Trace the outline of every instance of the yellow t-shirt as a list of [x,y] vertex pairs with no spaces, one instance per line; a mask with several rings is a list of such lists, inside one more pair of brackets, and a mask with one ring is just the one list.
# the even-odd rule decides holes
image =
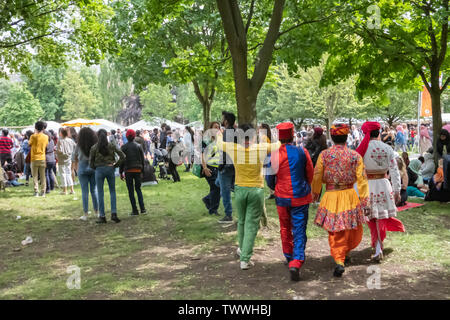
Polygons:
[[235,184],[244,187],[255,187],[264,188],[264,180],[262,168],[264,160],[268,154],[276,150],[281,146],[281,142],[273,143],[274,144],[266,143],[254,144],[247,148],[239,144],[236,144],[232,142],[223,142],[222,138],[219,134],[217,141],[217,147],[227,153],[233,161],[235,169]]
[[46,159],[46,148],[48,144],[48,136],[42,133],[35,133],[30,137],[29,144],[31,147],[31,161],[45,161]]

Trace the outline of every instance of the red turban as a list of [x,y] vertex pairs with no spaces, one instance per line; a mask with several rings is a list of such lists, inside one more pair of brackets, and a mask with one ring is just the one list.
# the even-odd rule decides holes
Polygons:
[[129,138],[134,139],[136,135],[135,131],[131,129],[128,129],[126,133],[126,136],[128,140]]
[[362,126],[361,128],[364,134],[364,138],[356,150],[363,158],[368,148],[370,140],[370,132],[376,130],[380,130],[381,126],[380,123],[376,122],[365,122]]
[[279,139],[288,140],[294,137],[294,125],[290,122],[285,122],[277,125],[276,127],[278,130],[278,137]]
[[350,130],[349,126],[346,124],[335,124],[337,125],[333,125],[330,130],[330,134],[334,136],[347,135],[349,134]]
[[323,129],[319,127],[316,127],[313,129],[316,136],[321,136],[323,133]]

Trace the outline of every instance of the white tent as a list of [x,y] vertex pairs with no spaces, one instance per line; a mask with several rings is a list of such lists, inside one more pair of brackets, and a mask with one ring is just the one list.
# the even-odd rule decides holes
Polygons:
[[[85,123],[99,123],[99,125],[91,125],[87,126],[90,127],[94,130],[97,131],[101,129],[104,129],[108,131],[112,130],[116,130],[119,129],[124,130],[124,126],[115,123],[108,120],[102,119],[92,119],[94,120],[86,119],[85,119],[80,118],[76,119],[64,122],[64,124]],[[78,131],[79,127],[74,128]]]
[[157,117],[153,117],[150,121],[142,120],[135,123],[126,127],[134,130],[138,130],[142,129],[151,130],[154,128],[160,128],[163,123],[167,124],[171,129],[184,129],[185,125],[180,123],[176,122],[170,120]]
[[127,127],[128,129],[132,129],[136,131],[137,130],[153,130],[153,128],[157,127],[154,125],[152,125],[148,122],[144,120],[141,120]]
[[112,130],[116,130],[119,129],[123,131],[126,128],[123,126],[108,120],[102,119],[95,119],[91,121],[94,122],[100,123],[100,125],[93,126],[94,129],[95,127],[95,130],[104,129],[108,131]]
[[195,121],[193,122],[192,122],[186,125],[187,126],[189,126],[196,129],[203,129],[203,123],[200,121]]
[[[61,127],[61,124],[58,123],[54,121],[46,121],[47,125],[47,130],[52,130],[57,133]],[[35,125],[22,129],[22,134],[24,134],[29,130],[33,132],[34,132],[35,129],[34,126]]]
[[442,121],[443,123],[448,122],[450,123],[450,113],[442,113]]

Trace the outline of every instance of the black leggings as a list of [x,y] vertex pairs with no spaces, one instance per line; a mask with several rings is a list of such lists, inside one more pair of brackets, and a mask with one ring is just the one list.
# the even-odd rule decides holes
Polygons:
[[168,167],[169,174],[171,174],[174,180],[174,182],[181,182],[180,177],[177,170],[177,166],[170,160],[169,161],[169,169]]

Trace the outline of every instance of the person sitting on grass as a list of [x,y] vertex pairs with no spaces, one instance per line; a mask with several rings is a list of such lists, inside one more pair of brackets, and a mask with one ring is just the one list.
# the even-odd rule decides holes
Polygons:
[[280,146],[279,142],[271,144],[265,143],[256,144],[257,132],[251,124],[243,124],[239,127],[238,136],[238,143],[230,142],[224,142],[221,133],[217,131],[217,147],[229,155],[235,167],[236,176],[235,185],[235,201],[238,213],[238,237],[239,247],[236,252],[240,257],[240,266],[242,270],[248,270],[253,264],[250,260],[252,256],[255,239],[260,225],[260,220],[264,210],[264,190],[263,163],[266,156],[271,152],[277,150]]
[[399,156],[399,157],[396,158],[397,164],[400,174],[401,182],[400,201],[397,201],[396,206],[399,207],[405,206],[408,197],[407,193],[408,181],[409,183],[405,162],[404,164],[403,158]]
[[424,198],[428,190],[428,186],[424,184],[423,178],[419,171],[422,165],[422,161],[415,159],[410,161],[410,163],[407,169],[408,177],[409,181],[407,190],[408,196]]

